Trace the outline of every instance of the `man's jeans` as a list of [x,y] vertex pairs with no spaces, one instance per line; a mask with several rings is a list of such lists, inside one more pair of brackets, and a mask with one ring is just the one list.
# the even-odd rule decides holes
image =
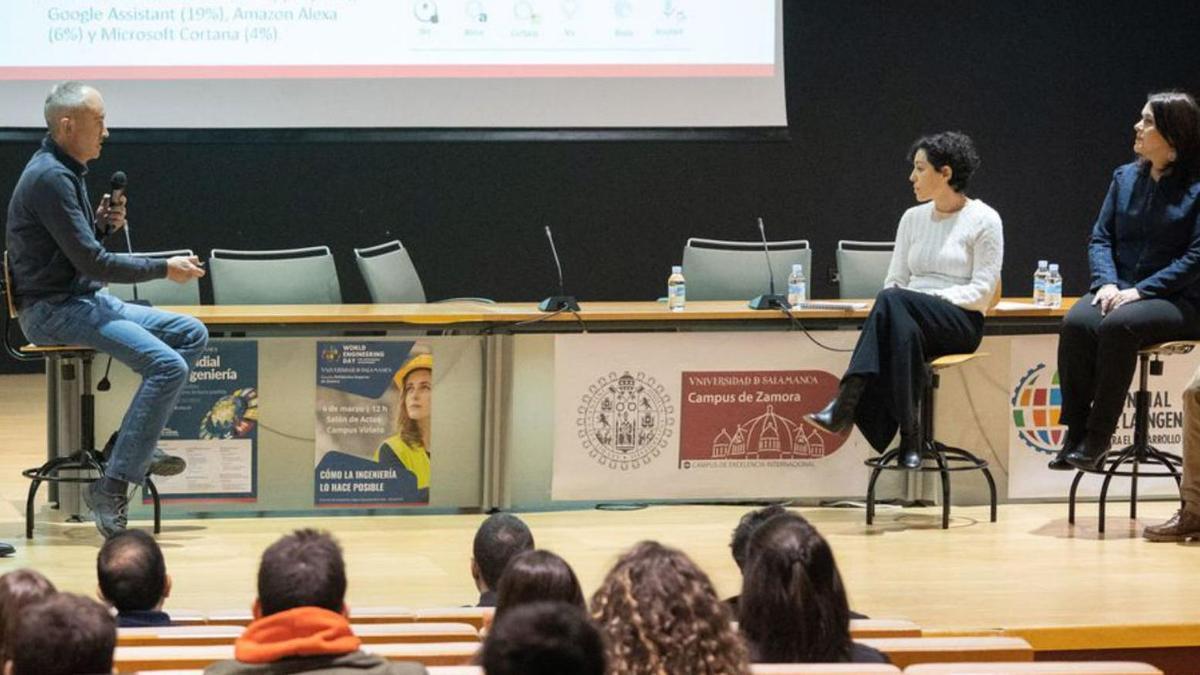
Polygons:
[[152,452],[187,380],[190,369],[207,344],[207,329],[198,319],[124,302],[105,292],[71,297],[58,302],[40,301],[22,309],[19,320],[26,337],[37,345],[70,344],[87,346],[109,354],[143,377],[142,381],[122,422],[118,439],[106,468],[106,476],[139,485],[143,483]]

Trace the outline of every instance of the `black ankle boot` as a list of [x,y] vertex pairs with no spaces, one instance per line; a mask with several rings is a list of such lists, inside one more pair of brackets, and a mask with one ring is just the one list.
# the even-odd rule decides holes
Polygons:
[[1066,454],[1065,459],[1072,467],[1086,471],[1103,471],[1105,467],[1105,460],[1111,445],[1111,434],[1096,433],[1089,431],[1083,441],[1075,445],[1071,451]]
[[804,415],[805,420],[821,429],[830,433],[840,433],[853,425],[855,409],[866,385],[866,377],[858,375],[848,375],[840,382],[838,395],[831,401],[821,411]]
[[922,462],[920,436],[918,432],[906,433],[902,431],[901,436],[900,445],[902,452],[900,459],[900,464],[906,468],[911,469],[920,469]]
[[1068,429],[1063,441],[1062,446],[1053,459],[1048,462],[1048,468],[1052,470],[1061,471],[1070,471],[1075,469],[1067,459],[1068,455],[1074,451],[1079,443],[1083,441],[1084,434],[1074,432]]

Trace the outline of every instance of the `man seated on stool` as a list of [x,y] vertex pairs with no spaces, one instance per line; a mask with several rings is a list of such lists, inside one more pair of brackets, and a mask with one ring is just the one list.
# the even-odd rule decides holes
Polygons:
[[147,627],[171,625],[170,615],[162,611],[163,603],[170,594],[172,583],[171,577],[166,573],[164,557],[159,546],[152,536],[141,530],[127,530],[110,537],[101,548],[97,557],[97,571],[100,597],[116,609],[118,627]]
[[208,341],[206,327],[195,318],[128,303],[106,293],[99,293],[105,282],[138,283],[166,277],[181,284],[205,274],[196,257],[176,256],[164,261],[111,252],[100,241],[126,226],[126,198],[105,196],[97,210],[91,206],[85,181],[88,162],[97,159],[107,136],[104,102],[98,90],[78,82],[64,82],[52,88],[43,106],[48,133],[24,169],[8,207],[6,233],[13,294],[24,335],[38,345],[81,345],[110,354],[143,377],[121,424],[119,436],[102,478],[87,487],[83,498],[93,512],[97,528],[106,538],[126,529],[129,484],[142,485],[148,472],[157,475],[175,475],[185,470],[183,459],[164,454],[155,446],[192,367]]
[[112,673],[116,638],[116,624],[107,609],[96,601],[69,593],[56,593],[41,601],[27,607],[15,620],[10,658],[4,666],[4,675],[75,675],[81,673]]
[[303,528],[283,537],[264,552],[257,577],[258,596],[253,605],[254,620],[235,642],[235,660],[217,662],[203,671],[210,675],[236,675],[322,673],[362,673],[376,675],[421,675],[428,671],[419,663],[389,662],[385,658],[360,651],[361,640],[353,634],[344,599],[347,583],[342,549],[330,534]]
[[1183,505],[1169,520],[1160,525],[1147,526],[1142,533],[1147,540],[1157,542],[1177,542],[1200,537],[1200,368],[1183,394],[1183,473],[1180,488]]
[[473,556],[471,560],[471,573],[477,588],[481,594],[477,607],[495,607],[497,598],[496,593],[500,577],[510,560],[518,554],[535,549],[533,536],[526,524],[514,515],[502,513],[497,513],[488,517],[477,530],[473,543]]

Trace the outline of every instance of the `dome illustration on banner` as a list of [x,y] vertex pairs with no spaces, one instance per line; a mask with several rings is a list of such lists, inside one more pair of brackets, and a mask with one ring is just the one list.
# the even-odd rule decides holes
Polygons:
[[764,413],[742,423],[732,433],[723,428],[712,441],[712,459],[820,459],[828,454],[823,438],[817,430],[806,424],[796,422],[775,412],[774,406],[768,405]]
[[1038,452],[1052,454],[1058,451],[1066,428],[1060,422],[1062,400],[1058,372],[1049,368],[1043,363],[1039,363],[1021,378],[1014,389],[1011,401],[1014,426],[1019,438],[1029,447]]

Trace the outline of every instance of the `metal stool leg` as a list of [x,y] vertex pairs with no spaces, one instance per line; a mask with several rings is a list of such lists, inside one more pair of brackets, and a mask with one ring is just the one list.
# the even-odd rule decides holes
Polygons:
[[990,522],[997,523],[998,515],[998,506],[996,485],[989,469],[984,466],[981,470],[988,483],[990,495]]
[[154,533],[158,535],[161,531],[161,505],[158,492],[152,480],[148,476],[146,482],[146,486],[151,496],[153,505],[154,519]]
[[1069,524],[1074,525],[1076,521],[1075,515],[1076,513],[1076,501],[1077,489],[1085,472],[1077,470],[1071,485],[1069,495],[1069,505],[1068,520]]

